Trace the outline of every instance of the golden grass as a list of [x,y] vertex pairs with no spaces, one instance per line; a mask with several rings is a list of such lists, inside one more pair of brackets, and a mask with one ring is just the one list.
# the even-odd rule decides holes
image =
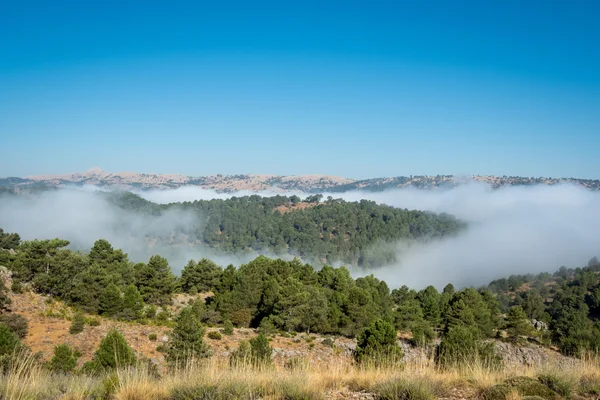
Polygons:
[[[53,399],[72,400],[88,399],[99,395],[118,400],[172,399],[175,392],[189,390],[211,391],[228,394],[232,397],[244,393],[244,398],[283,399],[326,399],[331,393],[336,393],[338,399],[346,392],[376,392],[382,388],[412,390],[420,395],[449,398],[474,398],[488,388],[513,376],[525,376],[536,378],[543,375],[556,377],[564,384],[573,386],[573,392],[591,395],[600,391],[600,363],[598,357],[591,357],[566,365],[550,365],[514,368],[488,369],[476,362],[461,368],[447,369],[437,368],[431,359],[394,368],[360,367],[341,360],[326,363],[315,360],[305,360],[293,369],[279,366],[261,367],[243,366],[231,367],[226,359],[214,358],[191,364],[175,372],[168,372],[158,377],[149,372],[146,364],[97,377],[90,377],[83,375],[52,375],[33,356],[23,355],[0,380],[0,398],[19,400]],[[520,400],[517,392],[510,394],[510,400]]]

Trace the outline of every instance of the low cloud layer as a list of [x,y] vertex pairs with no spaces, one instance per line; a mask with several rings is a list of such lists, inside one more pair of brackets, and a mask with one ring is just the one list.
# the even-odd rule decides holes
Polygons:
[[[405,284],[418,289],[431,284],[440,288],[450,281],[458,286],[481,285],[494,279],[512,274],[551,272],[562,266],[582,266],[594,255],[600,255],[600,193],[572,185],[511,187],[494,190],[482,184],[471,184],[443,190],[397,189],[384,192],[356,192],[323,194],[352,201],[367,199],[397,207],[450,213],[468,222],[469,228],[457,236],[423,244],[396,243],[398,263],[373,272],[394,287]],[[148,236],[169,237],[172,231],[190,232],[198,227],[199,221],[196,214],[174,210],[154,218],[128,213],[114,207],[89,190],[66,190],[45,193],[34,199],[0,199],[0,228],[20,233],[24,239],[59,237],[70,239],[75,248],[89,249],[97,238],[106,238],[116,247],[125,249],[135,261],[147,259],[150,254],[159,253],[168,258],[175,270],[179,270],[189,258],[212,257],[223,265],[248,261],[254,254],[243,257],[217,257],[211,250],[198,245],[186,245],[151,247],[144,238]],[[238,196],[255,193],[241,192],[225,194],[193,187],[184,187],[179,189],[142,192],[142,196],[154,202],[166,203]],[[261,192],[261,196],[283,193]]]

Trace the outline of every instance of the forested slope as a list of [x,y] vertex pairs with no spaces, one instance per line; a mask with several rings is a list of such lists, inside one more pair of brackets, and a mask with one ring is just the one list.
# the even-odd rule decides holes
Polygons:
[[[309,196],[302,204],[298,196],[283,196],[263,197],[256,195],[230,198],[226,200],[218,199],[160,205],[148,201],[130,192],[105,194],[113,203],[126,210],[156,215],[171,210],[191,211],[199,217],[198,229],[190,234],[189,240],[198,241],[210,247],[226,252],[242,252],[251,250],[260,253],[269,253],[279,255],[291,253],[311,262],[320,263],[342,262],[366,267],[379,266],[394,260],[394,253],[390,251],[377,253],[368,251],[372,245],[403,240],[427,240],[457,233],[465,224],[449,215],[402,209],[377,204],[372,201],[348,202],[341,199],[328,198],[325,202],[320,195]],[[295,207],[300,204],[309,205],[309,207]]]

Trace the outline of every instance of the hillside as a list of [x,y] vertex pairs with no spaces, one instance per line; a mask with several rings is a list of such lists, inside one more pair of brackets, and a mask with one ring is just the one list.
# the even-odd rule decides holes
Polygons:
[[[395,393],[406,385],[418,399],[476,399],[507,400],[535,393],[544,399],[579,398],[597,398],[600,381],[599,361],[585,353],[599,350],[597,313],[592,305],[600,288],[600,264],[593,258],[586,268],[561,269],[554,274],[513,276],[491,282],[486,288],[456,290],[448,284],[441,293],[431,286],[418,292],[405,287],[390,290],[385,283],[372,276],[353,279],[345,268],[326,267],[317,272],[308,265],[261,257],[236,269],[231,266],[224,269],[206,259],[188,263],[180,277],[171,276],[167,262],[156,255],[146,264],[131,264],[125,255],[100,239],[86,255],[61,248],[67,243],[59,240],[18,243],[14,234],[2,234],[12,249],[0,251],[0,282],[0,365],[7,361],[6,327],[23,333],[23,317],[28,330],[21,340],[38,358],[10,371],[0,383],[0,398],[63,399],[191,399],[262,398],[259,393],[269,393],[269,399],[414,399]],[[112,370],[91,370],[106,339],[116,330],[141,364],[133,370],[120,370],[116,386],[106,389]],[[189,340],[200,340],[205,351],[202,363],[172,370],[171,353],[184,333]],[[80,372],[72,377],[48,372],[45,362],[55,362],[57,345],[66,345],[81,354],[74,367]],[[253,345],[262,337],[268,349],[268,366],[230,364],[248,342]],[[86,310],[87,322],[80,333],[70,333],[77,309]],[[541,287],[550,288],[541,301],[528,297]],[[490,397],[500,390],[516,390],[516,397]],[[379,350],[391,353],[364,353],[364,349],[377,344]],[[36,383],[20,377],[19,373],[35,374]],[[26,397],[12,397],[16,390],[31,394]],[[200,330],[184,331],[191,322]],[[216,391],[220,397],[207,397],[207,391]],[[531,321],[545,321],[545,325],[531,325]],[[401,359],[387,358],[396,353]],[[233,389],[238,395],[227,395]]]
[[11,188],[18,190],[25,190],[29,187],[58,187],[68,185],[90,185],[126,189],[162,189],[192,186],[224,192],[249,191],[264,191],[287,192],[293,191],[310,192],[343,192],[355,190],[380,191],[395,188],[410,187],[431,189],[441,187],[451,187],[470,182],[480,182],[488,184],[494,188],[509,186],[531,185],[538,184],[553,185],[561,183],[570,183],[582,186],[592,190],[600,190],[600,180],[565,178],[473,175],[461,177],[449,175],[425,176],[407,176],[358,180],[327,175],[309,175],[287,176],[242,174],[243,175],[214,175],[194,177],[177,174],[152,174],[128,172],[110,173],[98,168],[93,168],[85,172],[79,173],[0,178],[0,187]]

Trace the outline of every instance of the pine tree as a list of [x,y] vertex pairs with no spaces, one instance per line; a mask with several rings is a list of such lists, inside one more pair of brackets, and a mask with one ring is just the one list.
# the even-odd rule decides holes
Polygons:
[[197,316],[194,312],[191,307],[186,307],[180,313],[177,319],[177,324],[170,335],[170,339],[168,343],[166,359],[174,366],[182,366],[195,359],[204,358],[209,356],[209,349],[203,339],[205,330]]
[[85,320],[84,315],[80,312],[76,312],[73,317],[72,320],[69,331],[70,334],[77,334],[83,332],[85,324]]
[[507,324],[506,326],[509,339],[514,342],[519,342],[523,336],[529,336],[534,335],[535,331],[533,327],[529,321],[526,314],[521,306],[512,306],[507,315]]
[[147,264],[137,264],[136,269],[137,286],[138,286],[145,302],[158,305],[167,305],[171,303],[171,296],[175,287],[175,278],[166,259],[157,255],[153,255]]
[[121,333],[117,330],[113,329],[103,338],[93,360],[98,367],[106,369],[113,369],[120,367],[134,365],[136,362],[136,358],[135,354]]
[[121,292],[119,288],[114,284],[109,284],[106,288],[100,297],[99,301],[99,305],[100,313],[105,316],[110,317],[115,317],[122,311],[123,307],[123,300],[121,296]]
[[251,350],[251,355],[252,361],[254,365],[269,365],[271,362],[272,349],[266,335],[261,332],[259,335],[249,341]]
[[49,364],[49,367],[52,371],[64,373],[68,373],[72,371],[76,367],[78,358],[82,355],[79,352],[75,351],[68,345],[65,344],[61,344],[54,347],[54,354]]
[[123,299],[123,310],[121,314],[121,318],[128,320],[133,320],[141,318],[144,306],[143,298],[135,285],[131,284],[126,288]]
[[401,347],[397,344],[396,331],[393,325],[383,320],[379,319],[374,322],[360,333],[357,338],[356,354],[356,358],[358,362],[374,363],[375,365],[394,364],[398,363],[404,355]]

